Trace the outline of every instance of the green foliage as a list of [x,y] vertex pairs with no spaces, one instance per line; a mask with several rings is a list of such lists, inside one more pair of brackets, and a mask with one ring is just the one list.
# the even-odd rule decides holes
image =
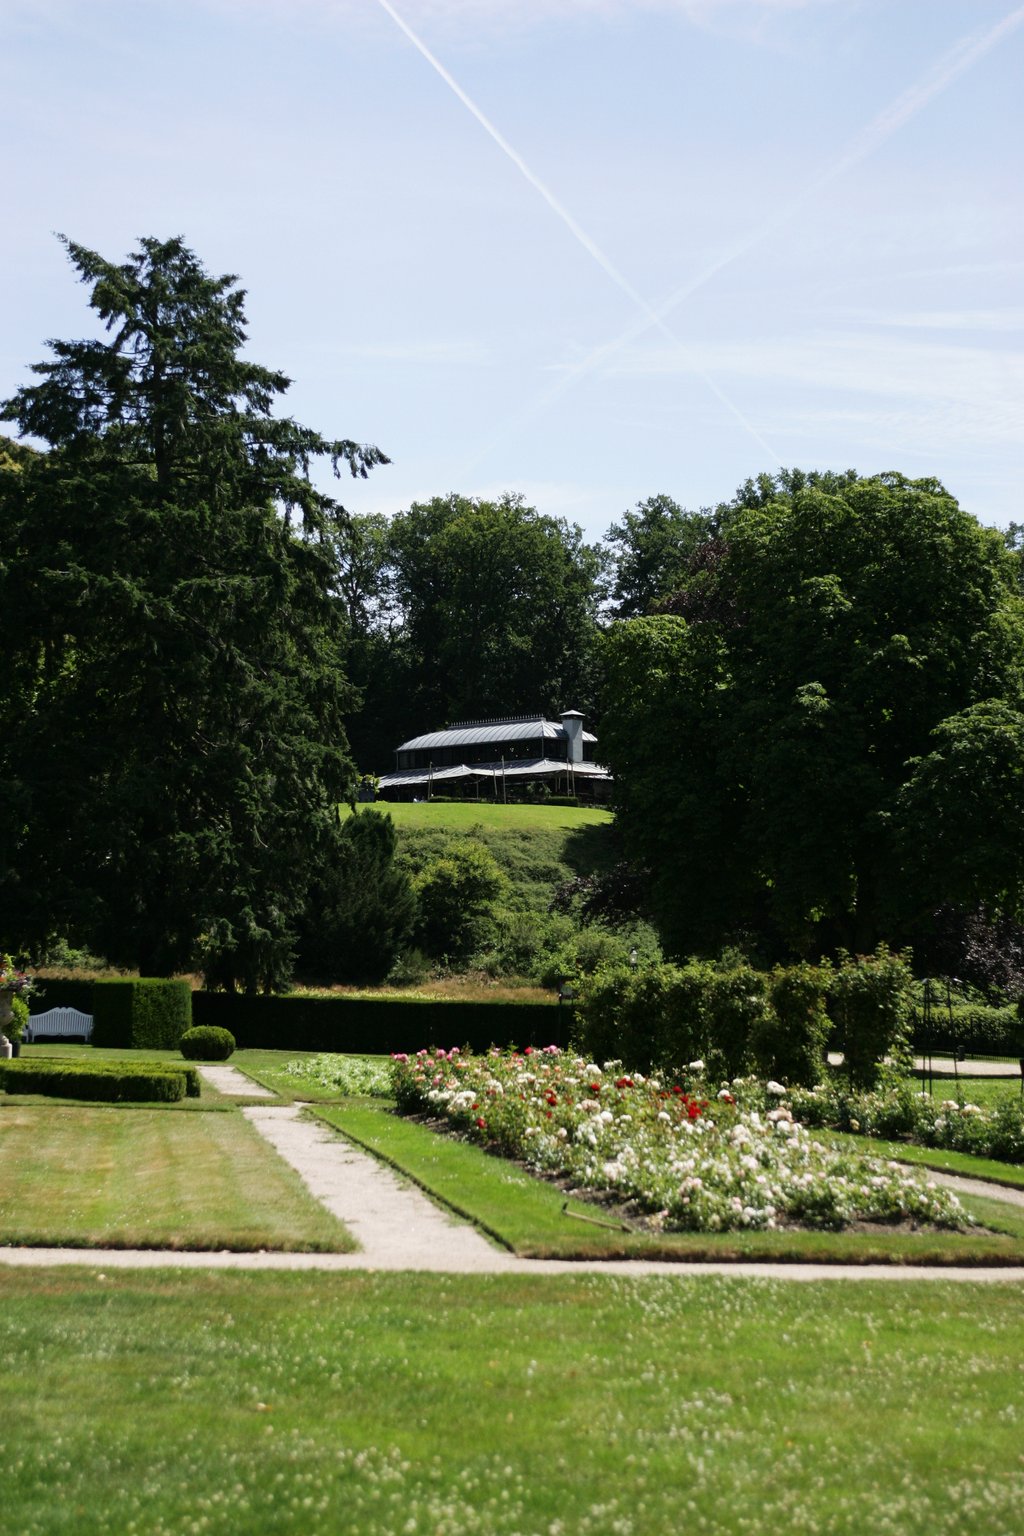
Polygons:
[[507,881],[491,853],[482,842],[468,838],[450,842],[442,855],[431,862],[414,881],[419,910],[417,935],[427,953],[433,957],[459,963],[486,944],[493,934],[495,921],[495,904],[507,889]]
[[185,1031],[181,1037],[179,1046],[182,1056],[188,1060],[207,1061],[226,1061],[233,1053],[236,1047],[234,1036],[228,1030],[215,1026],[195,1026]]
[[911,1000],[911,977],[906,957],[881,948],[872,956],[842,956],[840,966],[799,964],[765,974],[743,964],[692,961],[684,966],[661,964],[635,970],[611,967],[583,980],[573,1042],[597,1060],[621,1059],[630,1070],[680,1072],[696,1059],[705,1062],[710,1079],[739,1076],[755,1063],[759,1071],[791,1084],[814,1085],[824,1076],[831,1024],[835,1024],[855,1083],[873,1082],[881,1057],[904,1051]]
[[72,1007],[91,1016],[93,1011],[92,996],[93,981],[59,977],[41,976],[37,974],[37,990],[32,1000],[32,1010],[36,1015],[55,1007]]
[[775,968],[769,980],[770,1007],[750,1042],[758,1069],[764,1075],[791,1084],[814,1086],[822,1077],[831,1025],[827,1009],[829,986],[833,979],[832,969],[829,965],[813,966],[805,963],[785,968]]
[[355,700],[344,674],[345,617],[335,595],[335,535],[345,513],[308,479],[309,463],[323,456],[361,476],[384,456],[350,441],[332,441],[270,412],[289,380],[244,358],[244,294],[233,277],[211,277],[181,240],[144,240],[122,265],[65,241],[108,339],[52,343],[54,359],[34,368],[39,382],[18,392],[0,415],[49,447],[10,472],[0,467],[0,656],[12,705],[0,751],[0,914],[26,946],[44,948],[55,933],[146,974],[172,974],[202,961],[221,983],[253,988],[279,985],[289,967],[295,923],[354,775],[343,727]]
[[[615,777],[619,822],[628,858],[647,874],[651,904],[668,954],[711,953],[750,934],[776,958],[870,949],[882,938],[901,937],[900,924],[942,906],[947,889],[991,902],[997,915],[1020,903],[1024,838],[1011,834],[1019,821],[1024,614],[1015,561],[996,532],[982,529],[935,480],[789,473],[748,484],[719,516],[718,558],[693,575],[701,590],[672,614],[616,625],[609,633],[602,747]],[[971,786],[971,808],[958,817],[964,785]],[[928,858],[917,869],[909,852],[920,843]],[[997,829],[1005,812],[1011,831],[1000,846]]]
[[942,1003],[932,1009],[929,1030],[925,1030],[923,1008],[917,1000],[912,1017],[912,1037],[915,1050],[919,1052],[963,1052],[967,1055],[1024,1057],[1024,1018],[1020,1014],[1021,1004],[991,1007],[976,1003],[953,1004],[949,1009]]
[[594,706],[598,554],[583,543],[580,529],[528,507],[520,496],[506,495],[493,502],[452,495],[413,505],[390,520],[354,519],[348,598],[353,640],[350,655],[353,679],[368,695],[363,717],[353,722],[353,743],[360,762],[368,767],[391,767],[393,748],[401,740],[451,720]]
[[907,1057],[909,1028],[913,1010],[913,980],[908,954],[892,952],[880,944],[873,954],[852,956],[842,953],[829,986],[829,1012],[835,1024],[835,1043],[844,1055],[847,1073],[853,1083],[867,1087],[876,1081],[881,1060],[887,1055],[901,1062]]
[[675,592],[685,583],[693,553],[711,534],[715,522],[710,512],[687,512],[666,495],[657,495],[640,502],[609,529],[606,540],[611,549],[610,566],[605,582],[612,615],[620,620],[646,615],[655,603]]
[[10,999],[12,1010],[12,1019],[1,1029],[0,1033],[4,1033],[11,1042],[17,1042],[22,1039],[25,1027],[29,1018],[29,1004],[23,997],[14,996]]
[[331,853],[307,900],[307,909],[300,928],[299,961],[300,973],[334,982],[375,985],[386,978],[411,937],[417,914],[416,896],[407,869],[396,861],[396,837],[393,821],[387,813],[364,808],[341,823],[333,835]]
[[151,1064],[106,1063],[98,1065],[51,1061],[19,1060],[0,1064],[0,1087],[9,1094],[33,1094],[100,1102],[175,1102],[200,1093],[198,1076],[193,1069]]
[[192,991],[187,981],[150,978],[116,980],[96,980],[92,985],[93,1031],[92,1041],[95,1046],[143,1049],[177,1049],[184,1033],[190,1028],[192,1020]]

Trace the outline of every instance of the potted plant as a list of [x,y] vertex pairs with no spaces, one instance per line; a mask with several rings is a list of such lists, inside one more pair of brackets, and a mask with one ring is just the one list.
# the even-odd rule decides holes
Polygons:
[[25,1017],[15,1018],[15,999],[26,1001],[35,988],[33,979],[17,968],[8,954],[0,952],[0,1057],[9,1058],[13,1055],[12,1037],[20,1041]]

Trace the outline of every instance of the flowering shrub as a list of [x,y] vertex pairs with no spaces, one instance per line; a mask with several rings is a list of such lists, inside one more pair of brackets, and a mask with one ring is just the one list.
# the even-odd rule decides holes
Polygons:
[[917,1090],[912,1080],[904,1080],[873,1091],[856,1092],[835,1078],[810,1090],[794,1089],[788,1098],[795,1116],[804,1124],[883,1138],[904,1138],[921,1145],[997,1159],[1011,1163],[1024,1163],[1024,1105],[1008,1098],[991,1110],[949,1099],[939,1101]]
[[15,966],[9,954],[0,952],[0,991],[13,994],[17,996],[28,996],[34,991],[36,985],[34,979],[26,973]]
[[783,1085],[745,1078],[714,1089],[704,1080],[704,1062],[694,1061],[684,1079],[624,1072],[617,1061],[600,1066],[586,1058],[551,1046],[541,1050],[493,1051],[486,1056],[439,1050],[393,1057],[394,1092],[401,1112],[438,1115],[457,1130],[541,1172],[566,1176],[580,1187],[602,1191],[649,1214],[653,1226],[666,1230],[717,1231],[802,1226],[837,1229],[858,1220],[927,1222],[955,1226],[964,1222],[957,1199],[898,1165],[822,1146],[792,1114]]

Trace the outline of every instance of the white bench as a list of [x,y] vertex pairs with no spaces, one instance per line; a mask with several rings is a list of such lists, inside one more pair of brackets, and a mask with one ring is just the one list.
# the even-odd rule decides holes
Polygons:
[[46,1012],[30,1017],[25,1027],[23,1038],[25,1043],[32,1043],[42,1036],[49,1038],[75,1037],[87,1040],[91,1039],[93,1028],[93,1016],[71,1007],[54,1007]]

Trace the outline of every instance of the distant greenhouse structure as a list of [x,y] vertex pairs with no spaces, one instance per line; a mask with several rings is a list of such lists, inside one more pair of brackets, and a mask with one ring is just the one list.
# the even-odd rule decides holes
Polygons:
[[411,738],[396,749],[396,770],[380,778],[380,795],[387,799],[430,798],[434,793],[501,800],[535,795],[542,785],[547,793],[600,801],[610,798],[611,774],[592,757],[598,738],[584,730],[584,716],[577,710],[562,711],[556,724],[539,715],[458,722],[443,730]]

